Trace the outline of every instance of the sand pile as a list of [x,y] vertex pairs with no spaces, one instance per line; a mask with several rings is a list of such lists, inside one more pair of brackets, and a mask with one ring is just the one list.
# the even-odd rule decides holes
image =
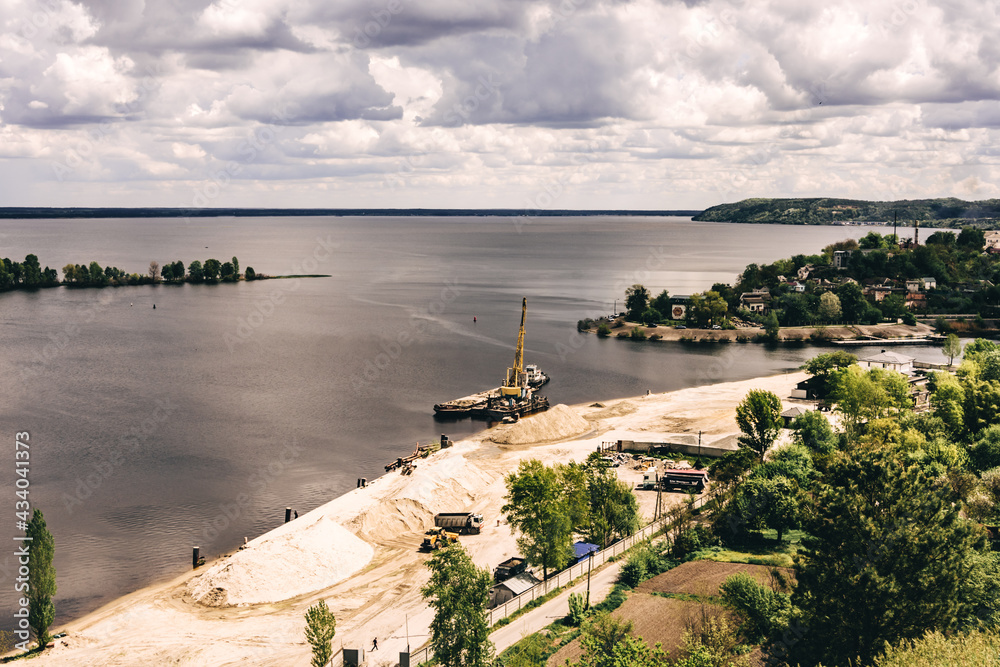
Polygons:
[[362,537],[377,542],[397,538],[401,533],[424,530],[432,527],[434,514],[441,512],[464,511],[470,509],[481,491],[494,481],[495,475],[488,473],[478,466],[468,461],[463,451],[453,449],[436,455],[432,458],[419,462],[416,470],[407,478],[404,486],[398,486],[393,489],[390,496],[368,506],[344,525]]
[[566,405],[560,404],[544,412],[520,419],[517,423],[495,428],[489,439],[498,444],[516,445],[556,441],[585,433],[591,430],[591,424]]
[[277,602],[328,587],[346,578],[366,566],[374,554],[373,547],[328,517],[320,515],[309,525],[303,525],[307,517],[289,523],[254,540],[245,548],[211,566],[201,575],[188,583],[188,590],[195,600],[209,606],[230,606]]
[[615,417],[620,417],[634,413],[639,408],[636,404],[628,400],[622,400],[609,407],[602,404],[594,404],[592,407],[598,406],[605,409],[586,414],[585,418],[590,421],[595,421]]

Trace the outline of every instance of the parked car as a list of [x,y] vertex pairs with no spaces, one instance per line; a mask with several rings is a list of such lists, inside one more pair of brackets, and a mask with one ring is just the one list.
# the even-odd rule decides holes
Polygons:
[[712,325],[711,329],[712,328],[714,330],[721,330],[721,326],[719,325]]
[[688,328],[684,325],[677,325],[676,324],[675,329],[685,329]]

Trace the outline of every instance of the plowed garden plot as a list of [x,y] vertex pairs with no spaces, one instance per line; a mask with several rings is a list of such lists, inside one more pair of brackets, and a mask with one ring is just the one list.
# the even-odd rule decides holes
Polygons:
[[703,596],[717,596],[721,585],[728,577],[739,572],[746,572],[763,585],[773,585],[771,571],[777,569],[790,583],[794,582],[794,572],[791,568],[774,568],[769,566],[708,561],[690,561],[640,584],[636,591],[646,593],[676,593]]
[[[611,613],[615,618],[631,620],[633,624],[633,635],[640,637],[651,647],[660,642],[672,657],[677,657],[677,649],[680,645],[687,623],[700,617],[701,602],[668,598],[636,592],[632,594],[623,605]],[[582,648],[578,639],[574,639],[550,657],[547,663],[549,667],[562,666],[567,659],[574,663],[582,656]]]

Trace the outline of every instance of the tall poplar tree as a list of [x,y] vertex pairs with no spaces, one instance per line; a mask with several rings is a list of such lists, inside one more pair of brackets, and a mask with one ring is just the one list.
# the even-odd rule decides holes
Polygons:
[[54,604],[52,600],[56,592],[56,572],[53,564],[54,550],[54,538],[48,530],[42,512],[36,508],[27,526],[26,533],[28,547],[29,573],[28,578],[29,624],[35,632],[40,650],[45,648],[50,638],[48,631],[54,620]]

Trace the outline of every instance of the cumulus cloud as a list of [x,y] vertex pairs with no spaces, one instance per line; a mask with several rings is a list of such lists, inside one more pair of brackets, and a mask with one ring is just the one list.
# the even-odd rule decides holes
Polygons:
[[540,183],[558,183],[564,207],[697,207],[744,196],[821,194],[879,198],[898,196],[996,196],[1000,94],[1000,16],[972,0],[850,0],[835,4],[780,0],[421,0],[296,0],[175,0],[170,3],[118,0],[11,0],[0,8],[0,177],[33,178],[10,202],[74,204],[83,192],[99,200],[112,180],[124,199],[107,204],[148,203],[184,205],[212,178],[227,182],[212,204],[290,205],[335,196],[337,204],[398,206],[499,205],[531,200]]

